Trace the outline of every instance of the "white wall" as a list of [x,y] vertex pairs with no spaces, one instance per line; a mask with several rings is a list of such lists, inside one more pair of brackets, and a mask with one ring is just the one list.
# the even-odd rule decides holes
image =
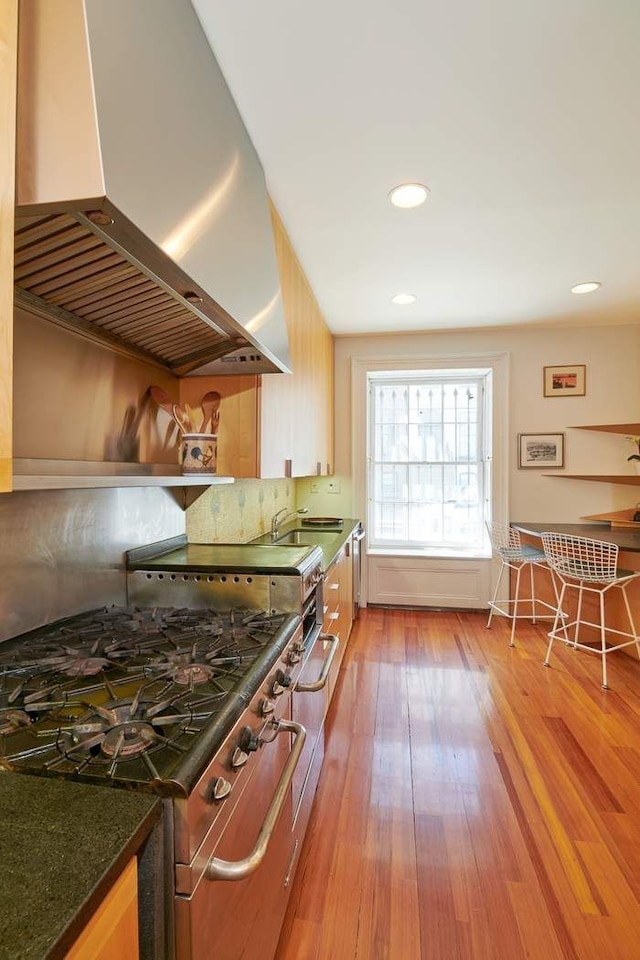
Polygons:
[[[565,433],[565,469],[556,473],[635,473],[626,458],[633,450],[624,437],[570,429],[571,425],[640,421],[640,325],[609,327],[561,328],[507,328],[483,331],[442,332],[337,338],[335,342],[335,396],[336,476],[341,492],[312,494],[307,480],[298,482],[297,501],[306,504],[314,515],[357,515],[352,476],[351,358],[433,357],[507,351],[510,358],[509,417],[509,518],[518,520],[578,522],[581,516],[632,507],[640,497],[640,488],[543,477],[544,471],[517,469],[517,433]],[[586,397],[543,398],[543,366],[586,363]]]

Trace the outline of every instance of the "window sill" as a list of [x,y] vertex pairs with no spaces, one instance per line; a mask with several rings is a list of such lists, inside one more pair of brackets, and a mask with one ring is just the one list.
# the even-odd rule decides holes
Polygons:
[[447,559],[488,560],[492,557],[490,550],[466,549],[457,549],[449,547],[437,548],[433,547],[412,549],[395,547],[369,547],[367,549],[367,556],[378,556],[412,558],[429,559]]

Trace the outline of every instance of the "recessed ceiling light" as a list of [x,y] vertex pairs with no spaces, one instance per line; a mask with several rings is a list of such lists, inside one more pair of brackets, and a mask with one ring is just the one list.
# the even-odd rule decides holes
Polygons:
[[397,186],[392,189],[389,194],[390,202],[394,205],[401,208],[410,208],[418,206],[426,201],[430,192],[428,188],[422,184],[418,183],[405,183]]
[[593,281],[591,282],[583,282],[575,285],[571,288],[571,292],[575,294],[583,294],[593,292],[602,286],[600,282]]
[[392,303],[399,305],[407,305],[414,302],[417,298],[416,295],[409,293],[397,293],[392,299]]

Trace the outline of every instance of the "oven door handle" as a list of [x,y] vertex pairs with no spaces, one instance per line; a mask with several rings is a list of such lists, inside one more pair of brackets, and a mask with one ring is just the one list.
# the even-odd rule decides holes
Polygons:
[[294,687],[294,691],[299,692],[316,692],[322,690],[326,685],[331,667],[339,646],[339,640],[338,636],[329,634],[321,634],[319,640],[324,641],[328,641],[331,645],[328,653],[317,681],[310,683],[298,681]]
[[284,732],[292,732],[294,736],[293,745],[283,770],[254,848],[247,857],[236,861],[227,861],[213,856],[208,863],[204,874],[207,880],[241,880],[252,874],[261,864],[266,854],[270,840],[284,805],[306,738],[306,729],[298,722],[281,719],[278,723],[277,735]]

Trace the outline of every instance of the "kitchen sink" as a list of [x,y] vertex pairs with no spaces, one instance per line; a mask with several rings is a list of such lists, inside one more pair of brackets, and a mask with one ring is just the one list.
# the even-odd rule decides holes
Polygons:
[[279,544],[312,545],[321,545],[329,542],[335,539],[341,533],[334,531],[322,531],[306,529],[293,529],[277,537],[275,542]]

